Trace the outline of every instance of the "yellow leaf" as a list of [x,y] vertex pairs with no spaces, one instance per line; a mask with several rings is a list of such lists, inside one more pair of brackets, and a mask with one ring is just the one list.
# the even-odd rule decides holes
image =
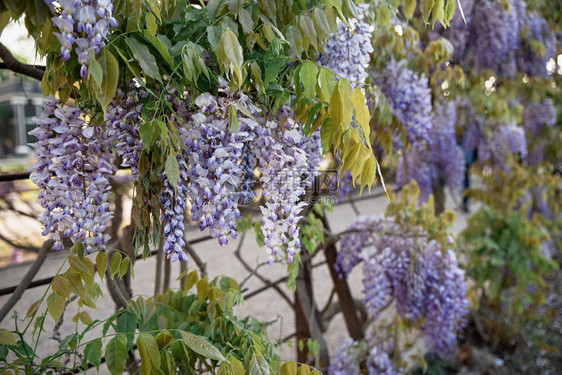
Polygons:
[[53,291],[62,297],[66,298],[65,299],[69,297],[71,292],[71,284],[70,282],[65,276],[57,275],[54,279],[52,283],[52,287]]
[[411,19],[412,18],[416,8],[417,2],[417,0],[403,0],[402,2],[404,15],[405,15],[407,19]]
[[65,304],[66,299],[55,293],[51,293],[47,299],[47,306],[49,314],[51,315],[55,322],[57,322],[62,314],[64,310]]
[[17,346],[14,336],[9,330],[0,328],[0,344],[4,345],[8,345]]
[[107,252],[103,251],[99,251],[96,257],[96,262],[97,270],[99,277],[103,280],[107,268],[108,260],[108,256]]
[[372,155],[365,162],[363,165],[363,168],[361,172],[361,177],[360,181],[361,185],[361,192],[365,186],[368,186],[369,190],[376,177],[377,168],[376,161]]
[[202,303],[207,297],[209,289],[209,285],[207,277],[205,275],[197,284],[197,292],[199,301]]
[[353,104],[355,111],[355,116],[356,120],[360,126],[365,136],[365,139],[369,139],[370,129],[370,115],[369,110],[365,103],[366,101],[363,93],[360,87],[357,87],[354,92],[352,98]]
[[185,281],[183,290],[186,292],[188,291],[196,284],[199,279],[197,271],[194,270],[189,273],[186,278]]
[[31,304],[26,313],[25,319],[26,317],[26,319],[34,316],[36,313],[41,304],[42,300],[38,300]]
[[83,324],[88,325],[92,323],[93,323],[93,321],[89,315],[86,311],[82,311],[81,313],[80,311],[79,318],[80,320]]
[[333,128],[337,131],[342,127],[347,127],[349,124],[353,114],[351,101],[352,93],[352,89],[349,83],[345,80],[341,79],[337,83],[332,91],[330,98],[330,102],[328,111],[331,119]]

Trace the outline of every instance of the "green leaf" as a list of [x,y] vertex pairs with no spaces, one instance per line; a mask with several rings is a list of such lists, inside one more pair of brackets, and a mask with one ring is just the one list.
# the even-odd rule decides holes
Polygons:
[[[445,23],[443,21],[445,13],[444,12],[444,4],[445,0],[434,0],[434,4],[432,10],[432,25],[434,26],[437,21],[440,21],[441,23]],[[451,2],[451,0],[448,1]]]
[[151,36],[155,36],[158,28],[156,21],[156,17],[151,13],[146,13],[145,17],[146,23],[146,28],[148,32]]
[[330,26],[328,20],[324,11],[318,8],[315,8],[312,14],[312,16],[316,30],[321,30],[325,35],[329,35],[331,33]]
[[53,279],[52,286],[53,292],[54,292],[62,297],[66,299],[70,296],[71,290],[71,286],[70,282],[66,277],[59,275],[58,275]]
[[99,373],[99,367],[101,363],[102,353],[102,342],[101,338],[97,338],[92,341],[88,342],[84,350],[84,357],[83,368],[87,369],[87,362],[91,363],[96,369]]
[[238,123],[237,108],[235,104],[230,104],[228,107],[228,117],[229,127],[233,132],[237,132],[238,130]]
[[103,49],[99,57],[99,63],[103,72],[103,78],[99,90],[96,91],[96,97],[101,106],[104,111],[107,106],[114,98],[119,78],[119,65],[116,59],[111,52],[107,51],[107,49]]
[[251,358],[249,366],[249,371],[250,375],[269,375],[270,373],[269,367],[265,359],[261,356],[254,353]]
[[454,14],[456,6],[456,1],[454,0],[448,0],[445,6],[444,22],[445,26],[449,26],[451,20]]
[[121,278],[126,274],[129,269],[130,259],[127,255],[122,261],[119,266],[119,278]]
[[117,320],[115,328],[116,332],[124,334],[126,338],[126,344],[128,350],[132,347],[134,335],[136,331],[137,327],[137,319],[136,315],[129,311],[126,311],[122,314],[121,314]]
[[64,310],[65,304],[66,299],[55,293],[51,293],[47,299],[47,305],[48,311],[52,318],[57,322],[61,316]]
[[223,33],[217,47],[216,55],[223,72],[229,72],[230,75],[236,77],[237,83],[239,85],[243,82],[244,76],[242,68],[242,65],[244,61],[242,48],[235,34],[228,27]]
[[13,334],[9,330],[1,328],[0,329],[0,344],[2,345],[6,345],[17,346],[17,344]]
[[291,52],[298,57],[301,55],[303,47],[302,35],[300,29],[292,25],[286,28],[285,36],[291,48]]
[[116,253],[112,256],[110,266],[110,274],[112,278],[119,270],[119,265],[122,259],[122,257],[120,253]]
[[212,49],[212,50],[216,52],[217,48],[217,46],[221,38],[223,31],[222,27],[216,26],[208,26],[206,30],[207,34],[207,39]]
[[131,51],[135,59],[139,64],[144,73],[149,77],[161,82],[161,78],[156,60],[154,56],[150,52],[147,46],[141,43],[133,37],[129,37],[125,39],[125,40]]
[[105,350],[105,354],[106,364],[109,370],[112,375],[122,375],[128,356],[126,345],[127,340],[124,334],[116,334],[108,343]]
[[307,43],[313,46],[316,50],[318,49],[316,32],[314,28],[314,21],[309,17],[304,15],[299,18],[299,27],[302,33],[303,39],[307,41]]
[[88,80],[91,78],[94,81],[96,90],[102,89],[101,88],[104,73],[101,65],[96,58],[94,50],[90,48],[89,55]]
[[108,261],[108,256],[107,252],[103,251],[99,251],[97,255],[96,256],[96,266],[99,277],[103,280],[105,273],[107,269]]
[[258,64],[254,61],[250,66],[250,70],[252,79],[253,80],[256,91],[260,92],[265,95],[265,88],[261,75],[261,70]]
[[304,97],[308,99],[312,99],[316,92],[316,85],[318,73],[318,67],[314,64],[310,62],[304,62],[299,70],[300,82],[304,88]]
[[189,332],[179,330],[185,344],[192,350],[198,354],[211,359],[222,361],[226,361],[226,359],[221,352],[204,337],[193,334]]
[[141,333],[137,340],[137,344],[141,361],[141,366],[140,373],[149,375],[154,367],[154,371],[155,370],[159,369],[161,361],[159,348],[157,343],[153,336],[147,333]]
[[170,53],[169,49],[160,38],[161,36],[154,36],[149,34],[148,31],[142,32],[145,37],[151,44],[160,54],[164,59],[167,64],[171,67],[175,68],[174,61]]
[[254,26],[254,22],[252,18],[252,15],[250,11],[244,8],[240,8],[238,15],[238,19],[244,33],[244,34],[248,34],[253,32]]
[[428,23],[429,17],[433,8],[434,2],[434,0],[421,0],[420,3],[420,9],[422,13],[422,15],[424,22]]
[[177,158],[176,152],[172,150],[171,151],[166,160],[165,165],[165,172],[167,177],[174,189],[178,186],[180,179],[180,175],[179,164]]
[[416,8],[417,4],[417,0],[403,0],[402,2],[404,15],[405,15],[407,19],[411,19],[412,18]]

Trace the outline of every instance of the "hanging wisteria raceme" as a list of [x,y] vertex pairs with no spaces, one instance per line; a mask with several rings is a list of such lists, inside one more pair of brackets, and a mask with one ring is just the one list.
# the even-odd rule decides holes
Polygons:
[[108,106],[104,118],[106,125],[106,132],[110,139],[115,140],[115,147],[117,156],[121,158],[121,167],[131,167],[131,174],[134,178],[138,178],[138,165],[139,155],[142,148],[142,144],[139,132],[140,117],[143,107],[143,101],[147,98],[148,94],[145,90],[138,88],[130,84],[128,88],[125,92],[122,88],[117,89],[116,98]]
[[184,251],[185,244],[184,237],[184,217],[188,192],[187,183],[187,165],[180,154],[176,156],[178,162],[180,174],[177,186],[173,186],[165,171],[162,177],[162,188],[160,200],[162,207],[162,212],[161,221],[163,225],[163,235],[166,239],[162,250],[167,254],[167,258],[173,262],[177,260],[183,261],[188,259]]
[[[361,19],[350,19],[347,26],[344,22],[338,20],[337,30],[330,40],[325,43],[324,48],[325,53],[321,54],[317,57],[318,64],[328,68],[349,81],[353,87],[362,86],[368,76],[366,69],[370,60],[370,54],[373,50],[371,39],[373,27]],[[365,6],[358,6],[358,12],[361,13],[365,10]]]
[[[315,133],[309,137],[305,136],[300,126],[288,118],[290,113],[288,107],[278,112],[278,119],[260,124],[254,119],[260,117],[258,110],[248,101],[245,94],[236,99],[226,91],[228,95],[216,99],[208,94],[201,94],[195,101],[201,112],[189,116],[187,128],[179,129],[186,146],[185,157],[188,163],[189,196],[191,201],[193,218],[199,221],[200,230],[209,228],[211,236],[217,238],[220,244],[226,244],[229,238],[236,238],[236,221],[241,215],[237,204],[246,204],[254,197],[254,169],[259,168],[260,180],[266,200],[261,208],[263,215],[261,227],[265,238],[264,245],[270,257],[270,263],[281,250],[287,251],[289,262],[300,249],[298,224],[300,212],[306,203],[299,201],[305,193],[305,188],[311,186],[321,155],[320,135]],[[238,115],[238,131],[233,131],[229,128],[228,109],[230,105],[243,106],[254,118]]]
[[256,156],[260,165],[261,181],[264,196],[268,198],[265,204],[261,209],[263,215],[261,228],[265,238],[264,245],[269,255],[269,263],[273,262],[275,256],[284,248],[287,253],[287,260],[291,262],[301,246],[299,238],[299,232],[298,223],[301,217],[300,213],[306,204],[300,198],[305,195],[305,188],[309,180],[307,156],[302,147],[305,137],[299,125],[288,117],[288,107],[280,113],[281,119],[274,121],[267,121],[265,127],[256,136]]
[[258,125],[255,120],[239,117],[240,128],[238,132],[230,132],[228,118],[223,116],[229,104],[218,102],[211,95],[206,93],[196,98],[195,103],[201,111],[192,115],[187,129],[180,129],[186,148],[184,155],[188,165],[189,195],[192,206],[191,210],[194,220],[199,221],[199,226],[201,230],[208,228],[212,237],[217,238],[221,245],[227,244],[229,238],[236,238],[236,221],[240,216],[238,205],[239,198],[238,189],[243,175],[243,171],[240,165],[244,143],[253,140],[252,129]]
[[[428,85],[428,80],[423,74],[419,75],[405,66],[404,65],[405,61],[397,62],[393,60],[388,63],[380,76],[375,79],[376,84],[380,87],[383,93],[387,99],[391,110],[393,114],[403,125],[409,141],[414,147],[423,141],[430,141],[430,137],[432,126],[432,115],[431,92]],[[400,144],[399,139],[394,142]]]
[[516,68],[516,64],[515,53],[519,46],[519,29],[520,21],[518,13],[520,12],[521,6],[514,4],[523,0],[509,0],[509,9],[506,9],[500,2],[484,0],[477,3],[474,8],[474,13],[472,17],[471,30],[471,50],[474,61],[475,68],[478,70],[489,69],[502,76],[511,77],[515,74]]
[[[60,7],[58,15],[52,18],[53,25],[59,31],[54,33],[61,43],[61,49],[60,54],[63,61],[70,59],[73,48],[75,46],[75,51],[78,57],[78,63],[81,65],[80,74],[82,78],[87,76],[90,57],[90,53],[93,52],[94,56],[105,46],[105,40],[109,31],[109,27],[117,27],[118,23],[113,16],[113,7],[112,0],[57,0]],[[45,0],[49,5],[53,7],[53,0]]]
[[363,373],[361,370],[361,363],[364,362],[367,371],[366,375],[394,375],[398,374],[393,365],[389,355],[389,351],[382,347],[386,346],[363,342],[356,342],[350,337],[343,340],[331,357],[330,366],[328,370],[329,375],[358,375]]
[[433,128],[431,134],[431,141],[423,148],[416,148],[406,155],[406,166],[403,157],[398,161],[396,175],[397,183],[401,186],[408,184],[410,180],[415,180],[420,188],[420,199],[425,202],[437,185],[447,186],[454,192],[458,194],[462,193],[465,168],[465,159],[461,147],[456,143],[455,126],[457,119],[456,103],[452,101],[438,103],[434,106],[433,121]]
[[483,163],[490,163],[497,168],[506,169],[505,160],[509,152],[519,155],[521,158],[525,158],[527,154],[527,146],[524,128],[511,123],[501,125],[494,130],[490,139],[486,136],[482,136],[478,145],[478,160]]
[[449,351],[456,340],[457,334],[465,324],[465,317],[468,312],[468,302],[465,297],[466,293],[465,271],[459,268],[456,255],[452,250],[442,251],[440,245],[432,240],[426,247],[424,257],[425,278],[424,307],[424,314],[426,318],[424,330],[425,342],[431,350],[437,353],[443,353]]
[[[517,66],[520,72],[533,76],[548,76],[547,63],[550,59],[554,58],[556,53],[556,37],[553,32],[549,32],[547,24],[545,19],[533,13],[527,13],[522,19],[522,25],[524,28],[520,34],[523,34],[520,47],[517,54]],[[535,44],[540,42],[540,45]]]
[[397,375],[398,373],[395,369],[389,356],[388,352],[381,350],[381,348],[375,346],[369,351],[369,355],[366,362],[367,370],[368,375]]
[[328,371],[329,375],[359,375],[361,374],[359,366],[359,349],[352,338],[349,337],[344,339],[332,355],[330,361],[330,366]]
[[548,98],[543,101],[525,106],[522,117],[528,144],[527,163],[531,165],[538,165],[544,158],[544,149],[549,140],[549,139],[542,134],[546,129],[553,127],[556,123],[556,109],[554,106],[552,99]]
[[113,215],[109,210],[108,200],[111,189],[108,178],[115,170],[113,163],[112,143],[110,137],[103,133],[100,127],[84,123],[80,109],[66,106],[56,99],[48,98],[44,106],[44,117],[33,119],[37,126],[30,134],[37,137],[37,141],[32,145],[35,149],[37,160],[32,167],[31,179],[40,189],[38,202],[46,210],[39,220],[46,226],[42,235],[49,235],[55,242],[54,249],[63,249],[63,238],[69,238],[73,243],[80,241],[88,252],[97,249],[104,249],[109,237],[105,232]]
[[439,243],[430,239],[427,233],[419,227],[404,229],[390,218],[380,216],[370,216],[359,218],[349,226],[341,241],[342,248],[338,255],[336,265],[339,270],[349,270],[362,260],[364,304],[368,312],[376,318],[386,306],[395,301],[398,314],[404,319],[410,319],[415,323],[423,320],[425,324],[423,328],[427,346],[432,350],[442,352],[452,346],[458,332],[463,326],[468,302],[465,297],[466,287],[464,280],[464,271],[459,268],[454,252],[450,250],[444,251]]

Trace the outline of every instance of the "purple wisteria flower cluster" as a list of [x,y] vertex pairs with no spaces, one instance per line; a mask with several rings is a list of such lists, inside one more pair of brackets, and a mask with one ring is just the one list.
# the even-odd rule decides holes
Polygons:
[[453,346],[457,334],[464,324],[464,318],[467,312],[466,288],[463,270],[459,268],[455,253],[451,250],[444,250],[438,242],[429,239],[428,233],[418,227],[405,229],[389,218],[381,216],[361,216],[349,226],[342,239],[341,248],[337,258],[337,269],[350,271],[354,265],[361,263],[363,271],[364,298],[363,302],[368,312],[377,318],[384,308],[394,302],[398,313],[404,319],[409,319],[415,323],[424,322],[423,330],[426,343],[432,351],[442,352]]
[[176,157],[178,162],[180,174],[178,185],[174,187],[165,171],[162,176],[162,188],[160,200],[162,207],[162,212],[161,221],[164,225],[162,234],[166,239],[163,246],[163,251],[167,254],[167,258],[173,262],[177,260],[184,261],[188,260],[187,256],[184,251],[185,244],[184,237],[184,220],[188,191],[187,185],[188,171],[187,164],[179,153]]
[[194,220],[199,221],[199,226],[201,230],[209,228],[211,236],[218,239],[220,245],[228,244],[228,237],[236,238],[236,221],[240,216],[238,205],[239,198],[237,191],[240,184],[243,172],[239,162],[245,142],[253,140],[253,134],[249,132],[258,124],[246,118],[239,117],[240,128],[238,132],[234,132],[229,129],[228,118],[223,116],[228,106],[223,105],[209,94],[203,94],[194,100],[201,112],[192,115],[190,125],[187,129],[183,128],[181,134],[186,146],[184,154],[188,164],[188,176],[189,184],[188,191],[192,207],[191,211]]
[[506,156],[509,152],[517,154],[524,159],[527,154],[527,145],[524,128],[511,123],[499,125],[493,132],[493,134],[490,138],[483,134],[478,145],[478,160],[483,163],[491,163],[494,167],[502,169],[507,169],[505,162]]
[[[253,170],[259,170],[261,185],[265,202],[261,208],[263,215],[261,229],[264,235],[264,244],[271,263],[282,249],[287,253],[288,261],[292,261],[295,255],[300,249],[298,223],[300,219],[299,215],[306,203],[300,201],[307,187],[311,185],[321,158],[320,135],[316,133],[306,137],[300,125],[289,119],[290,109],[283,107],[275,120],[265,120],[244,94],[236,98],[228,92],[226,97],[214,97],[206,93],[194,100],[200,112],[188,115],[187,128],[180,128],[180,134],[185,144],[184,158],[187,162],[188,196],[191,202],[193,219],[199,221],[200,230],[209,229],[211,235],[219,240],[219,245],[227,244],[229,238],[236,238],[236,220],[240,217],[239,204],[245,204],[254,199],[254,185],[258,181]],[[228,115],[230,105],[245,109],[237,114],[238,131],[230,129]]]
[[489,69],[500,76],[513,77],[517,71],[533,76],[548,76],[546,64],[556,54],[556,37],[554,33],[549,31],[546,20],[534,13],[527,11],[527,6],[524,0],[510,0],[505,3],[491,0],[476,1],[472,0],[462,0],[461,3],[466,22],[462,18],[460,12],[456,11],[451,21],[449,28],[444,28],[438,25],[435,31],[429,33],[431,41],[442,35],[452,43],[454,50],[451,60],[457,63],[468,58],[472,59],[474,65],[477,70]]
[[[556,53],[556,37],[555,33],[549,31],[546,20],[534,13],[527,13],[524,17],[523,29],[519,32],[523,35],[517,55],[517,66],[520,72],[533,76],[548,76],[547,63],[550,59],[554,58]],[[542,43],[543,51],[538,51],[532,46],[532,41]]]
[[[413,146],[417,146],[420,142],[429,141],[432,127],[432,114],[431,93],[428,83],[427,77],[423,74],[419,75],[405,66],[404,65],[405,61],[399,62],[393,60],[388,63],[380,76],[375,79],[376,84],[380,87],[387,100],[393,114],[404,126],[405,131],[410,142]],[[399,140],[395,141],[399,144]]]
[[[61,49],[60,54],[63,61],[70,59],[73,46],[76,46],[76,53],[78,57],[78,63],[81,65],[80,74],[82,78],[86,77],[91,54],[93,51],[94,57],[105,45],[105,39],[109,31],[109,27],[117,27],[118,23],[113,16],[113,7],[112,0],[57,0],[60,8],[56,16],[52,18],[53,25],[59,31],[55,33],[61,44]],[[53,1],[46,0],[51,6],[53,5]]]
[[263,132],[256,139],[256,147],[259,153],[257,157],[262,175],[260,179],[265,196],[268,197],[266,203],[261,207],[262,215],[262,231],[265,238],[264,245],[268,253],[271,264],[281,249],[285,248],[288,256],[288,262],[292,261],[296,253],[300,251],[299,228],[300,213],[306,204],[300,199],[305,193],[308,176],[307,156],[302,147],[302,143],[306,138],[297,125],[289,118],[279,121],[267,121]]
[[462,193],[465,168],[465,159],[462,149],[456,142],[455,127],[457,120],[456,102],[452,101],[438,103],[434,106],[433,121],[433,126],[430,143],[411,151],[406,157],[406,161],[402,158],[398,161],[396,173],[397,183],[401,186],[408,184],[410,180],[415,180],[420,188],[420,199],[425,202],[435,187],[441,184],[449,187],[454,193]]
[[[364,361],[367,375],[394,375],[398,374],[389,356],[389,351],[393,348],[387,348],[388,345],[366,345],[362,342],[357,342],[348,337],[342,341],[333,354],[328,371],[329,375],[358,375],[362,374],[360,367],[360,363]],[[370,348],[364,348],[367,346]]]
[[127,90],[119,88],[116,93],[116,98],[108,106],[104,118],[108,137],[115,141],[115,145],[116,155],[121,158],[121,167],[131,167],[131,174],[134,179],[138,178],[138,165],[139,155],[142,148],[142,144],[139,132],[140,117],[143,107],[143,100],[147,98],[148,94],[145,90],[136,88],[134,85],[129,85]]
[[[350,81],[352,87],[362,86],[368,76],[366,69],[370,60],[370,53],[374,51],[371,40],[372,32],[372,26],[360,19],[350,19],[347,26],[344,22],[338,20],[337,30],[330,40],[325,43],[324,48],[325,53],[321,54],[317,57],[317,63],[330,69],[337,74]],[[360,13],[364,11],[364,7],[357,7]]]
[[501,75],[512,77],[516,70],[515,57],[515,53],[518,47],[519,23],[517,8],[514,3],[522,0],[509,0],[509,9],[505,9],[499,2],[485,0],[477,3],[474,7],[474,13],[472,17],[471,30],[471,47],[475,68],[479,70],[490,69]]
[[37,160],[32,167],[31,179],[40,189],[38,200],[40,205],[45,209],[43,216],[39,219],[45,227],[42,235],[49,235],[55,243],[54,248],[58,250],[63,248],[63,238],[69,238],[74,243],[80,240],[88,253],[95,249],[104,249],[109,237],[106,231],[113,215],[109,208],[108,200],[111,187],[108,179],[114,172],[112,146],[111,139],[97,126],[85,123],[80,108],[66,106],[56,99],[49,98],[44,105],[44,117],[33,117],[37,127],[29,133],[38,138],[32,146],[35,148]]
[[556,109],[551,98],[544,99],[544,101],[530,104],[525,107],[522,116],[523,124],[528,144],[528,152],[526,160],[529,165],[538,165],[544,158],[544,153],[545,147],[548,141],[548,137],[540,136],[543,131],[554,126],[556,123]]

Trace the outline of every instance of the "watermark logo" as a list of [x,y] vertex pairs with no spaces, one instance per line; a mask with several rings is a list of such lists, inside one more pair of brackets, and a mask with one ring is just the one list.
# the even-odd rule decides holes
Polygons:
[[252,205],[264,198],[268,198],[277,201],[286,200],[287,193],[291,192],[296,193],[301,190],[301,194],[295,194],[295,201],[290,203],[295,204],[299,202],[304,202],[311,205],[316,204],[335,204],[337,199],[338,181],[338,173],[337,169],[331,169],[320,171],[312,171],[305,169],[298,169],[294,169],[281,171],[269,182],[270,186],[270,190],[278,192],[279,196],[272,196],[270,195],[266,197],[256,178],[252,189],[237,193],[239,196],[239,205],[243,205],[247,206]]

